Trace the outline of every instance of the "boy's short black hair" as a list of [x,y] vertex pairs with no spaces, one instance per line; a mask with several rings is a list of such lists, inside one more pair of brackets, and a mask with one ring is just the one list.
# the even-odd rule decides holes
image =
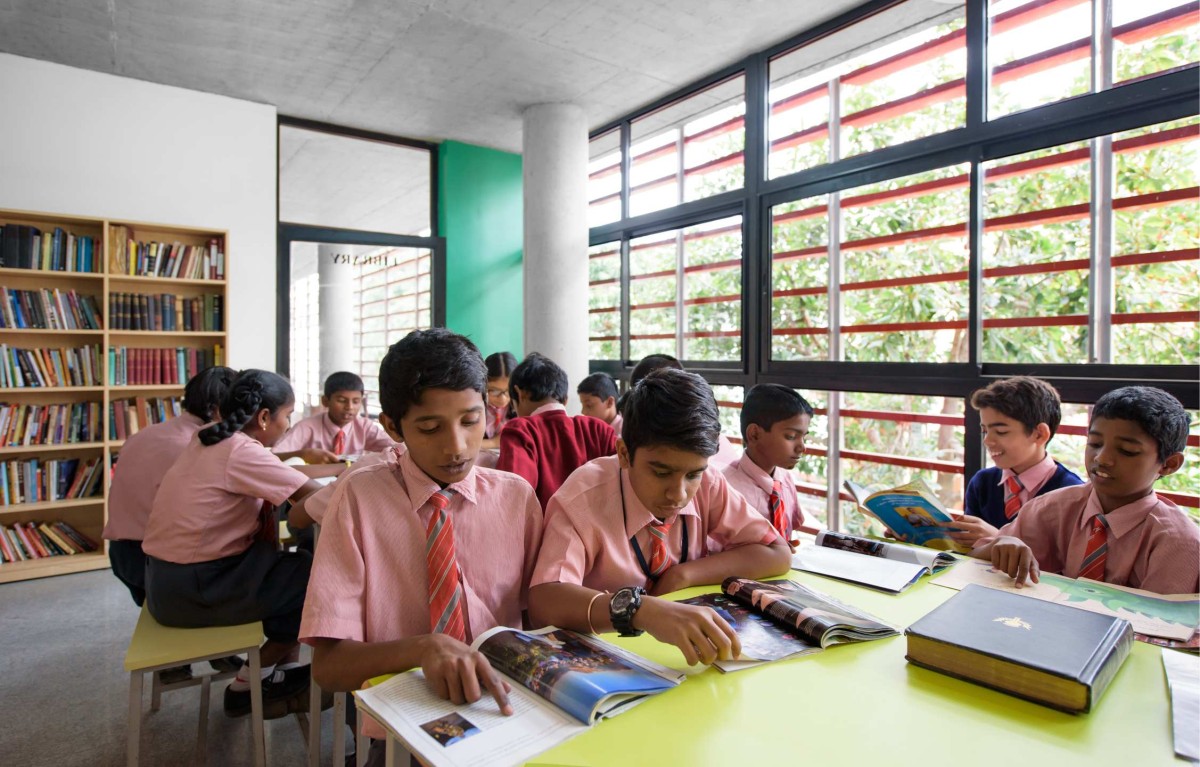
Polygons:
[[629,382],[631,387],[635,386],[650,373],[659,369],[668,368],[678,370],[685,370],[681,362],[676,358],[667,354],[651,354],[643,358],[631,371]]
[[778,384],[757,384],[746,395],[740,415],[740,425],[742,437],[746,439],[749,425],[754,424],[769,431],[775,423],[793,418],[799,415],[814,416],[814,409],[805,399],[791,388]]
[[222,366],[214,366],[205,369],[191,378],[185,385],[182,407],[185,411],[207,423],[218,417],[220,404],[224,399],[237,374],[235,370]]
[[352,372],[346,371],[341,371],[330,374],[324,382],[324,396],[328,398],[340,391],[353,391],[361,393],[365,393],[365,388],[364,383],[360,376]]
[[615,399],[618,395],[616,382],[608,373],[598,372],[590,375],[583,379],[577,387],[577,394],[594,396],[603,401],[611,397]]
[[1009,418],[1019,421],[1025,428],[1027,434],[1031,434],[1039,423],[1045,423],[1049,428],[1051,438],[1055,435],[1061,420],[1060,398],[1056,389],[1048,383],[1040,379],[1028,376],[1016,376],[995,381],[985,388],[976,391],[972,394],[970,405],[977,410],[990,408]]
[[1089,425],[1097,418],[1128,420],[1137,423],[1157,444],[1158,460],[1164,463],[1171,455],[1184,452],[1190,425],[1190,418],[1180,401],[1169,393],[1159,388],[1142,386],[1130,386],[1117,389],[1102,396],[1094,405],[1089,420]]
[[551,359],[537,352],[532,352],[510,372],[509,383],[510,394],[515,402],[519,399],[516,388],[523,390],[530,401],[535,402],[552,399],[565,404],[568,393],[568,378],[566,372]]
[[473,390],[479,393],[482,399],[486,386],[486,370],[482,356],[477,348],[468,338],[443,328],[433,328],[424,330],[415,330],[391,346],[380,364],[379,380],[381,410],[391,418],[397,429],[401,429],[401,420],[412,406],[420,403],[423,394],[427,389],[440,388],[455,391]]
[[668,368],[657,370],[646,376],[628,393],[623,413],[622,436],[631,460],[639,447],[666,446],[708,457],[715,455],[719,449],[720,427],[717,407],[711,387],[700,375],[680,370]]

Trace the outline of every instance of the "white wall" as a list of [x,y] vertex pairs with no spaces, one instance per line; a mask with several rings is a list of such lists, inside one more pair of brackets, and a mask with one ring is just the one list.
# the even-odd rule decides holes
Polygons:
[[58,65],[0,53],[0,208],[37,211],[229,230],[228,365],[273,369],[275,364],[276,252],[276,109],[269,106]]

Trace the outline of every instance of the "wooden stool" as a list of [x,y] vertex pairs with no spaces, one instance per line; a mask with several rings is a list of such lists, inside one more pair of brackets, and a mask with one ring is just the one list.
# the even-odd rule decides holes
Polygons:
[[232,674],[205,674],[191,680],[168,684],[161,684],[158,672],[172,667],[244,653],[249,654],[252,734],[256,767],[265,767],[265,738],[259,648],[264,636],[261,621],[236,626],[187,629],[167,628],[158,623],[144,606],[125,656],[124,667],[130,674],[127,753],[127,764],[132,767],[138,766],[141,736],[143,674],[154,671],[151,711],[158,710],[162,691],[197,685],[201,687],[200,721],[196,754],[196,762],[203,765],[206,755],[207,725],[211,680]]

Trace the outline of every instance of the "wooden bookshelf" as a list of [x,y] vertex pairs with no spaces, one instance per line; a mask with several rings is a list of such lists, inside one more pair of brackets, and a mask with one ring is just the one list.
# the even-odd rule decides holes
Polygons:
[[[116,371],[110,368],[110,356],[119,348],[137,352],[185,349],[184,357],[213,357],[213,364],[223,364],[228,338],[228,236],[227,231],[24,211],[0,210],[0,227],[34,227],[42,233],[53,233],[56,227],[73,236],[78,250],[65,256],[75,266],[86,262],[87,247],[79,238],[90,237],[93,272],[16,268],[7,259],[0,267],[0,286],[16,291],[69,291],[94,298],[102,321],[102,329],[54,329],[27,327],[0,327],[0,342],[12,349],[70,349],[99,346],[99,377],[94,384],[49,386],[0,386],[0,404],[35,406],[97,403],[100,407],[99,429],[84,442],[29,445],[0,444],[0,461],[14,461],[100,458],[102,466],[99,496],[17,504],[0,504],[0,526],[21,522],[66,522],[88,538],[100,542],[106,520],[111,467],[125,441],[110,432],[110,407],[116,400],[182,396],[186,376],[173,365],[179,352],[160,351],[157,381],[150,377],[156,370],[141,368],[132,383],[114,384]],[[177,300],[218,295],[221,305],[221,330],[117,330],[109,307],[112,294],[172,295]],[[106,568],[110,565],[105,550],[0,564],[0,583]],[[145,248],[144,254],[155,253],[156,275],[136,274],[116,270],[116,250],[123,244],[128,255],[128,239],[138,243],[161,243],[165,249]],[[162,273],[176,261],[180,272],[198,258],[202,273],[205,256],[216,263],[219,253],[225,271],[222,279],[208,279]],[[135,260],[135,269],[150,262],[148,257]],[[166,376],[172,368],[179,380],[166,382]],[[4,239],[0,234],[0,255],[4,255]]]

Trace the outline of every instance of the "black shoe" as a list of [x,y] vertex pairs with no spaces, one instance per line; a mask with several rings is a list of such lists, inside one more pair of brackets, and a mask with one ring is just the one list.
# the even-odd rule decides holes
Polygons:
[[[310,666],[301,666],[286,671],[276,670],[272,676],[262,681],[262,691],[264,707],[264,719],[282,718],[288,714],[288,700],[301,693],[307,697],[310,680]],[[237,691],[232,689],[232,684],[225,689],[224,698],[224,707],[226,715],[232,717],[244,716],[250,713],[252,708],[250,690]]]
[[226,657],[213,659],[208,661],[210,666],[218,673],[236,672],[240,670],[245,663],[241,657],[236,655],[232,655]]
[[172,684],[187,681],[193,678],[192,670],[190,665],[185,664],[180,666],[164,669],[158,673],[159,681],[163,684]]
[[[305,713],[309,712],[309,705],[310,687],[306,688],[287,700],[288,713]],[[320,706],[322,711],[332,708],[334,700],[334,696],[333,692],[322,689]]]

